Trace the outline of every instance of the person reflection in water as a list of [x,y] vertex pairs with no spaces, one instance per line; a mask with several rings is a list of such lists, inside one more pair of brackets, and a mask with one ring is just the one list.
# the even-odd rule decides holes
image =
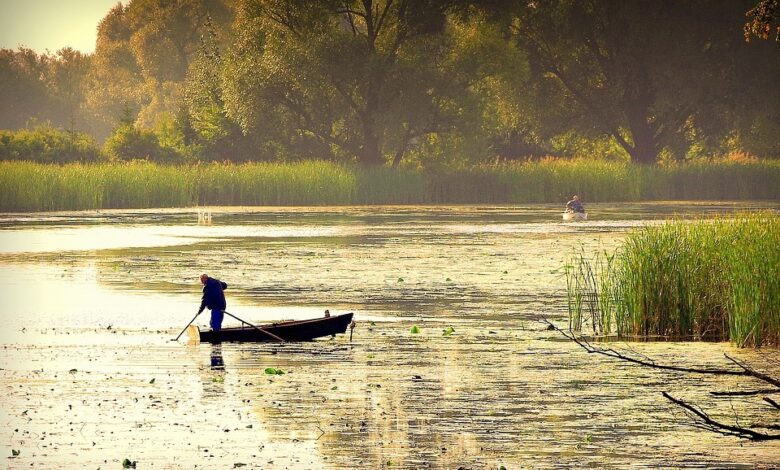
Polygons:
[[224,396],[225,392],[225,383],[226,373],[221,344],[213,344],[210,353],[210,361],[208,367],[204,366],[200,368],[200,374],[203,393],[204,405],[212,405],[216,402],[212,401],[214,397]]
[[203,295],[198,315],[207,307],[211,310],[211,314],[210,325],[213,331],[220,331],[226,307],[226,302],[223,291],[228,288],[227,284],[217,279],[209,277],[207,274],[203,274],[199,277],[203,285]]
[[211,362],[210,360],[212,370],[224,370],[224,361],[222,355],[221,344],[212,344],[211,358]]

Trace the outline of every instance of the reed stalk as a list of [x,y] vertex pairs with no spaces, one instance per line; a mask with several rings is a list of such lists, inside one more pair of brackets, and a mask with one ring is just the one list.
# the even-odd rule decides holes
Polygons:
[[586,202],[621,202],[655,200],[699,200],[780,199],[780,161],[707,162],[662,166],[643,166],[592,160],[548,160],[511,163],[437,172],[383,167],[367,168],[324,161],[308,161],[289,163],[206,164],[172,166],[145,162],[80,164],[42,164],[24,161],[0,161],[0,211],[11,212],[122,208],[142,208],[208,205],[339,205],[362,204],[476,204],[563,203],[573,194],[579,194]]
[[[574,257],[566,271],[569,301],[570,324],[576,329],[582,327],[582,319],[589,316],[595,334],[613,334],[623,337],[660,337],[711,340],[730,340],[740,346],[778,345],[780,340],[780,216],[776,212],[759,212],[738,215],[734,217],[689,221],[677,220],[637,230],[629,235],[622,246],[607,261],[600,255],[590,259],[581,254]],[[598,309],[597,315],[590,311],[591,305],[581,300],[589,296],[599,300],[591,304]]]

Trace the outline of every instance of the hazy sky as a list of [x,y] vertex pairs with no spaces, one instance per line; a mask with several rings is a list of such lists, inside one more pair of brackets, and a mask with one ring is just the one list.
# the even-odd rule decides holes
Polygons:
[[[94,52],[97,24],[119,0],[0,0],[0,48],[16,48],[21,45],[43,53],[47,48],[52,52],[67,46],[85,52]],[[127,4],[129,0],[123,0],[122,3]]]

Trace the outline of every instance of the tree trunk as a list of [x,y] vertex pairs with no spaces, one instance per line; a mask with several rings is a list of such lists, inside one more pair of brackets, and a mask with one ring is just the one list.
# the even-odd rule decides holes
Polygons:
[[655,164],[658,156],[659,150],[654,134],[654,130],[647,118],[649,114],[647,106],[630,103],[626,114],[633,141],[633,147],[627,149],[633,162],[641,164]]
[[380,93],[382,81],[378,72],[374,70],[370,74],[367,93],[365,97],[366,105],[361,118],[363,130],[363,143],[360,157],[361,163],[367,166],[383,165],[385,162],[380,150],[380,139],[377,130],[376,122],[380,107]]
[[393,159],[391,167],[393,168],[397,168],[407,149],[411,135],[411,128],[407,128],[405,132],[402,140],[401,145],[398,149]]
[[633,162],[635,163],[642,164],[651,165],[656,163],[658,154],[653,148],[645,147],[647,146],[637,147],[635,146],[629,153]]
[[364,129],[363,144],[361,148],[360,159],[361,163],[366,166],[377,166],[385,163],[380,152],[379,140],[374,131],[373,126],[367,123],[368,124],[364,124]]

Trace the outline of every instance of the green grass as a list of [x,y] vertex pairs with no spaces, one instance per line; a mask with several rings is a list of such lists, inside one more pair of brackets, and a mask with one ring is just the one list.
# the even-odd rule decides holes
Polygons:
[[575,330],[581,329],[584,323],[589,321],[595,333],[625,337],[664,337],[712,340],[730,340],[741,347],[780,343],[780,215],[774,212],[758,212],[734,217],[692,221],[671,221],[660,226],[646,227],[631,233],[614,255],[590,259],[580,254],[567,267],[567,278],[570,327]]
[[706,162],[665,166],[643,166],[591,160],[545,160],[536,162],[510,163],[434,173],[407,169],[365,168],[322,161],[309,161],[294,163],[208,164],[173,166],[145,162],[78,164],[43,164],[21,161],[0,161],[0,211],[9,212],[120,208],[140,208],[206,205],[305,205],[514,203],[563,202],[573,194],[579,194],[587,203],[654,200],[699,200],[780,199],[780,161]]

